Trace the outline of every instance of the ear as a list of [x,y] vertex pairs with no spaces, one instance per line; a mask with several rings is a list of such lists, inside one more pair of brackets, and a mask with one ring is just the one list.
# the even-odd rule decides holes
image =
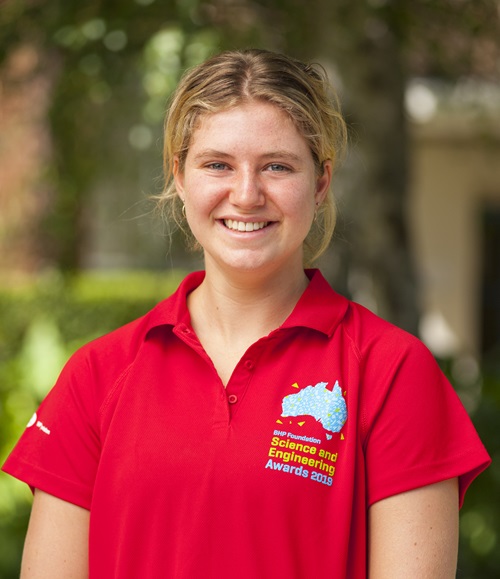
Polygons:
[[331,183],[333,171],[333,165],[330,159],[323,162],[323,174],[318,177],[316,181],[315,200],[316,204],[319,205],[323,202],[328,192]]
[[179,159],[177,155],[175,155],[173,160],[172,173],[177,193],[182,200],[184,200],[184,175],[180,168],[180,164]]

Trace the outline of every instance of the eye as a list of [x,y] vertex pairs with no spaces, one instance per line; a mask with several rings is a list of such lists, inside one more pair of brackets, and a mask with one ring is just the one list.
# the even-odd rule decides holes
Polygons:
[[205,166],[209,169],[217,171],[221,171],[227,169],[227,165],[223,163],[217,162],[213,162],[208,164]]
[[278,163],[272,163],[266,167],[266,169],[272,172],[285,172],[290,171],[289,167],[286,166]]

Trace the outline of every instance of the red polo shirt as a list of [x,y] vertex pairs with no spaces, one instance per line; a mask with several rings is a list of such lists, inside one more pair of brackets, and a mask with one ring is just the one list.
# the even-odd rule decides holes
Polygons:
[[251,346],[241,359],[225,389],[191,327],[185,296],[201,282],[204,273],[190,274],[175,293],[142,318],[85,346],[70,359],[56,385],[39,408],[3,469],[34,487],[90,510],[90,579],[162,578],[189,579],[364,578],[366,574],[366,524],[368,507],[379,499],[459,475],[461,499],[468,485],[490,460],[459,400],[427,349],[418,340],[334,292],[318,271],[308,273],[312,280],[285,324]]

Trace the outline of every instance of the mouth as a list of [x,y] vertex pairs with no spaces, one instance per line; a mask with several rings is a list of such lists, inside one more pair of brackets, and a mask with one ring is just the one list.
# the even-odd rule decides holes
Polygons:
[[271,222],[264,221],[256,222],[246,222],[229,219],[222,220],[225,227],[234,231],[245,232],[251,232],[259,230],[264,228],[268,226]]

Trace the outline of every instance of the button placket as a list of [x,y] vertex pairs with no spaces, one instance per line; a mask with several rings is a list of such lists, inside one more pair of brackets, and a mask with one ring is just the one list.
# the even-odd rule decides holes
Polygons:
[[259,355],[254,349],[252,358],[248,357],[244,357],[239,363],[226,388],[226,394],[229,411],[231,416],[236,411],[243,399],[252,378],[256,365],[255,357]]
[[247,359],[244,363],[245,368],[249,371],[251,371],[253,370],[255,365],[252,359]]

